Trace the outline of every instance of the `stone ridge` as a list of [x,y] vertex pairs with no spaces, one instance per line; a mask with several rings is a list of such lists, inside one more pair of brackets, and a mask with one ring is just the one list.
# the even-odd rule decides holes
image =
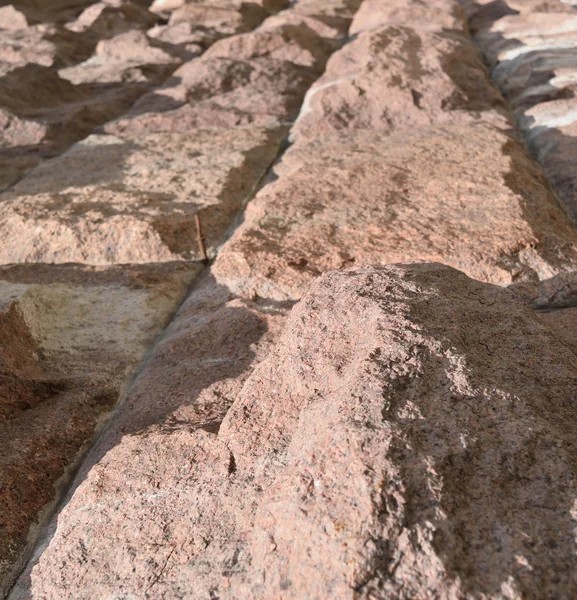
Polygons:
[[577,177],[575,173],[575,149],[577,145],[576,104],[574,91],[577,71],[575,52],[577,45],[577,11],[573,3],[550,0],[543,2],[524,2],[513,0],[497,3],[463,1],[474,37],[491,68],[491,74],[507,99],[529,146],[561,199],[574,219],[577,219]]
[[[125,0],[84,3],[56,0],[38,5],[25,2],[0,9],[0,190],[0,226],[4,240],[0,270],[0,322],[5,342],[0,350],[0,435],[3,451],[0,461],[0,593],[3,597],[24,565],[51,512],[94,437],[126,391],[141,360],[168,322],[202,269],[198,256],[194,215],[202,208],[204,231],[209,248],[218,243],[275,157],[287,126],[282,121],[234,130],[182,126],[177,133],[153,128],[148,136],[114,135],[98,127],[128,112],[138,98],[160,97],[178,81],[179,66],[192,75],[195,58],[226,36],[247,34],[286,4],[232,3],[215,18],[213,3],[198,3],[194,14],[179,10],[172,16],[150,12],[146,2]],[[290,118],[300,105],[297,90],[281,118]],[[320,40],[317,56],[320,64],[331,47]],[[317,40],[311,33],[305,42],[313,47]],[[302,78],[312,77],[316,71],[309,69]],[[269,80],[274,82],[277,72],[271,69]]]
[[535,313],[508,290],[475,281],[442,264],[358,268],[322,275],[292,311],[276,347],[247,380],[217,434],[176,424],[125,435],[87,474],[60,515],[58,528],[32,574],[34,598],[154,597],[159,598],[408,598],[515,598],[572,597],[577,591],[573,576],[575,565],[572,512],[577,483],[573,444],[577,428],[574,408],[577,380],[574,352],[540,324]]
[[[51,0],[43,5],[19,0],[0,10],[0,164],[6,166],[0,178],[0,328],[6,341],[0,348],[0,439],[8,452],[0,461],[0,593],[13,600],[77,598],[367,598],[512,599],[574,596],[572,406],[576,384],[577,229],[516,135],[515,119],[527,133],[521,113],[546,90],[547,68],[561,69],[552,83],[569,99],[574,8],[557,0],[492,2],[396,0]],[[571,163],[564,151],[545,169],[560,194],[559,180],[549,170]],[[490,79],[477,44],[507,99]]]

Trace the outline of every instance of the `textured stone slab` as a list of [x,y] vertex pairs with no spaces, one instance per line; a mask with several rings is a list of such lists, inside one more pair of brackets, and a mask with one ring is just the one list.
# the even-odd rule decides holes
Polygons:
[[28,65],[11,69],[0,78],[0,106],[2,129],[0,136],[0,189],[4,189],[18,180],[39,163],[42,158],[62,152],[73,143],[89,134],[93,128],[121,114],[128,109],[135,100],[151,87],[148,80],[107,86],[75,85],[59,76],[56,71],[48,67],[35,64]]
[[[212,127],[232,127],[249,125],[264,126],[278,126],[296,116],[306,92],[316,78],[314,72],[285,61],[272,60],[267,58],[244,61],[222,58],[199,60],[193,73],[189,75],[183,92],[184,102],[170,97],[149,96],[135,106],[129,115],[108,124],[104,129],[107,133],[136,135],[142,133]],[[169,106],[173,101],[178,109],[154,111],[155,107]]]
[[434,593],[440,598],[483,597],[487,599],[561,597],[577,594],[572,509],[577,487],[573,448],[577,427],[574,406],[577,384],[575,354],[539,323],[534,313],[507,291],[468,279],[461,273],[439,264],[360,269],[324,275],[291,314],[276,350],[253,372],[216,435],[175,423],[126,436],[85,476],[58,518],[58,527],[31,574],[31,598],[122,596],[253,598],[420,598]]
[[152,45],[148,37],[140,31],[130,31],[99,42],[92,57],[88,60],[78,65],[59,70],[59,75],[75,84],[108,83],[122,83],[128,86],[132,83],[139,82],[149,82],[153,84],[162,84],[180,64],[180,59],[159,48]]
[[206,273],[186,300],[156,346],[115,417],[87,462],[93,463],[121,440],[123,436],[137,434],[153,426],[168,430],[185,424],[215,432],[255,366],[271,353],[293,303],[271,303],[264,300],[237,298]]
[[[258,26],[269,14],[285,7],[288,3],[283,0],[274,2],[244,2],[232,0],[224,0],[216,2],[171,2],[165,3],[170,17],[167,25],[160,25],[149,32],[152,36],[164,41],[184,45],[192,50],[193,45],[205,49],[218,40],[236,34],[250,31]],[[164,12],[160,3],[154,3],[151,8],[154,12]]]
[[0,196],[0,230],[6,241],[0,252],[1,263],[39,262],[105,264],[158,262],[199,258],[194,214],[200,215],[209,250],[212,253],[275,157],[283,132],[258,128],[241,128],[234,130],[196,130],[194,134],[166,132],[133,138],[93,134],[60,157],[41,165],[9,191]]
[[560,339],[577,355],[577,337],[574,335],[577,330],[577,307],[572,307],[565,309],[539,313],[539,320]]
[[[251,2],[247,2],[243,0],[210,0],[206,3],[208,7],[229,8],[234,8],[238,9],[249,4],[264,8],[267,12],[272,13],[279,11],[285,8],[289,5],[289,0],[251,0]],[[183,7],[191,5],[185,0],[156,0],[150,5],[150,10],[154,12],[171,14],[172,12],[180,10]],[[191,1],[202,6],[202,2],[195,2]]]
[[388,131],[447,122],[469,122],[483,118],[506,125],[506,110],[500,93],[490,82],[477,51],[469,39],[456,32],[434,33],[409,27],[391,26],[362,33],[330,58],[325,73],[308,92],[299,119],[291,133],[292,139],[311,138],[344,129],[364,129]]
[[3,342],[0,352],[0,440],[3,449],[0,464],[0,590],[4,590],[27,556],[26,547],[33,543],[48,509],[57,500],[59,479],[64,477],[118,399],[128,378],[157,334],[161,331],[180,302],[199,269],[197,264],[168,264],[163,266],[127,267],[104,270],[73,265],[60,266],[33,265],[0,268],[0,330]]
[[96,45],[97,38],[84,35],[54,26],[39,25],[17,30],[0,30],[0,65],[24,66],[29,63],[35,63],[40,65],[61,67],[79,62],[88,58]]
[[484,0],[458,0],[464,9],[469,22],[470,31],[474,34],[488,29],[501,19],[510,15],[519,15],[523,16],[535,13],[549,14],[552,13],[559,13],[574,14],[574,10],[570,2],[565,2],[562,0],[508,0],[504,1]]
[[158,17],[137,4],[123,0],[115,6],[105,2],[96,2],[84,10],[75,21],[67,25],[68,30],[79,32],[89,32],[101,38],[110,38],[129,31],[149,29],[159,22]]
[[525,111],[524,115],[519,120],[520,126],[527,138],[529,145],[541,164],[546,175],[573,217],[577,220],[577,178],[575,153],[577,148],[577,104],[573,98],[551,101],[536,105]]
[[445,30],[455,29],[461,31],[466,31],[466,19],[462,8],[456,0],[430,0],[425,3],[418,0],[364,0],[355,15],[349,31],[349,35],[355,35],[363,31],[379,28],[388,25],[408,26],[420,30],[425,29],[439,32]]
[[577,62],[574,49],[570,48],[557,51],[546,51],[531,53],[510,61],[496,65],[492,72],[492,76],[502,91],[516,115],[521,118],[526,111],[537,104],[553,100],[571,97],[577,80]]
[[327,270],[357,265],[403,262],[439,261],[455,267],[480,280],[503,285],[524,281],[532,285],[561,273],[577,269],[577,236],[573,225],[550,191],[541,174],[514,139],[485,123],[475,125],[420,129],[392,135],[364,132],[321,138],[312,143],[293,145],[276,169],[281,177],[261,190],[248,207],[244,221],[218,255],[214,268],[216,278],[236,293],[250,297],[252,293],[279,300],[300,298],[314,277]]
[[0,190],[3,190],[18,180],[28,171],[38,164],[43,144],[48,132],[48,125],[31,120],[19,118],[9,111],[0,108]]
[[249,125],[276,126],[296,116],[306,92],[322,70],[335,46],[334,40],[326,37],[309,26],[311,19],[287,12],[269,19],[256,31],[235,36],[218,42],[200,58],[188,62],[178,69],[164,87],[142,97],[124,117],[107,125],[105,129],[108,133],[137,135],[146,132],[182,130],[203,127],[229,127]]
[[577,11],[570,4],[552,0],[547,2],[513,2],[488,4],[483,7],[466,6],[473,27],[477,32],[475,38],[487,59],[493,66],[492,75],[503,91],[515,113],[520,127],[549,180],[573,217],[577,219],[577,179],[575,175],[575,162],[577,106],[573,99],[577,81],[577,62],[574,57],[577,46]]
[[[28,23],[33,25],[40,24],[53,24],[62,25],[72,21],[86,8],[95,1],[93,0],[42,0],[42,2],[35,0],[13,0],[19,10],[26,16]],[[110,4],[112,4],[123,0],[110,0]],[[133,0],[138,3],[142,3],[142,0]]]
[[11,5],[0,7],[0,29],[15,30],[25,29],[29,26],[25,15]]
[[0,78],[0,105],[21,118],[29,119],[45,124],[48,128],[47,141],[54,152],[61,151],[74,142],[86,136],[95,127],[112,119],[126,111],[138,97],[151,88],[147,82],[138,82],[107,86],[76,85],[58,75],[56,71],[50,68],[29,63],[26,67],[15,68]]
[[515,59],[532,52],[547,50],[560,50],[577,46],[577,13],[572,9],[572,14],[543,12],[525,13],[520,17],[516,15],[507,15],[498,20],[488,28],[482,30],[476,34],[475,39],[483,49],[490,64]]
[[299,65],[312,68],[319,74],[323,71],[327,60],[335,48],[334,44],[329,40],[320,36],[304,23],[292,25],[277,26],[273,24],[269,27],[266,21],[259,29],[246,34],[234,36],[221,40],[213,45],[205,54],[205,58],[234,58],[240,60],[248,60],[266,56],[272,59],[286,61]]

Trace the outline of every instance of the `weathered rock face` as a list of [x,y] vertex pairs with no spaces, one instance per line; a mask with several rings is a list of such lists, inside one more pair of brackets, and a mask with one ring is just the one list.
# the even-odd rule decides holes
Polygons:
[[479,5],[464,3],[475,37],[492,69],[492,75],[506,97],[531,148],[543,166],[545,173],[573,216],[577,218],[577,182],[574,157],[576,144],[575,126],[577,105],[574,99],[577,79],[577,62],[574,57],[577,44],[577,11],[575,6],[558,0],[524,2],[510,0]]
[[[22,118],[30,119],[45,124],[49,129],[48,140],[54,152],[62,151],[75,141],[83,138],[95,127],[125,112],[139,96],[150,87],[145,84],[137,84],[133,86],[122,86],[100,89],[84,85],[76,85],[59,76],[53,69],[34,64],[12,70],[0,79],[0,104]],[[42,86],[42,93],[38,94],[38,86]]]
[[297,123],[290,136],[294,139],[311,138],[344,129],[367,129],[387,132],[445,122],[470,122],[483,118],[507,126],[506,112],[502,98],[496,89],[489,84],[486,73],[476,50],[468,39],[457,32],[433,33],[404,26],[385,26],[361,34],[331,57],[325,73],[309,91]]
[[140,31],[129,31],[113,38],[100,41],[96,47],[94,54],[89,60],[72,67],[60,70],[59,75],[75,84],[110,83],[122,83],[127,88],[131,83],[142,82],[149,82],[155,84],[162,84],[179,65],[179,59],[160,48],[152,46],[148,37]]
[[159,21],[158,17],[136,4],[129,2],[120,2],[117,6],[113,6],[106,2],[98,2],[88,7],[74,22],[67,25],[68,30],[79,32],[89,31],[101,38],[109,38],[122,33],[140,29],[145,30],[154,26]]
[[[287,127],[279,122],[294,116],[307,86],[321,69],[286,63],[251,65],[258,88],[250,98],[222,99],[227,82],[215,76],[213,95],[222,101],[222,111],[242,109],[280,81],[267,122],[233,130],[182,122],[177,130],[162,128],[111,136],[93,129],[127,112],[139,97],[163,83],[180,64],[206,49],[215,38],[257,24],[269,14],[263,8],[229,7],[227,18],[209,26],[184,10],[173,15],[174,28],[185,24],[190,35],[204,39],[194,51],[186,41],[157,39],[149,29],[159,30],[166,19],[147,11],[146,1],[109,0],[100,4],[74,0],[47,0],[41,8],[23,0],[18,6],[23,12],[1,10],[0,32],[0,190],[13,185],[0,199],[4,254],[0,263],[69,263],[0,266],[0,465],[0,594],[3,598],[24,564],[81,456],[128,386],[135,369],[185,295],[201,268],[187,259],[198,256],[195,214],[199,213],[209,249],[212,253],[275,157]],[[215,339],[212,351],[217,363],[229,339],[228,362],[243,373],[237,383],[218,380],[226,361],[212,373],[213,392],[205,391],[205,411],[192,410],[211,424],[220,421],[248,374],[257,342],[263,339],[261,354],[272,339],[266,324],[281,322],[285,312],[270,316],[259,304],[236,300],[215,284],[204,296],[215,314],[205,308],[207,326],[204,330],[189,314],[178,322]],[[164,394],[161,371],[174,350],[182,356],[192,345],[175,340],[165,343],[157,353],[156,374],[147,373],[150,394]],[[185,378],[173,399],[155,403],[168,414],[191,386]],[[206,349],[200,346],[188,362],[190,369],[202,368]],[[242,357],[230,333],[236,328],[238,339],[246,343]],[[142,410],[141,423],[159,414]],[[302,79],[295,92],[287,81]],[[266,98],[252,110],[264,109]],[[183,71],[195,73],[190,64]]]
[[182,306],[159,342],[117,413],[113,422],[102,437],[90,460],[103,455],[126,435],[138,434],[160,424],[169,428],[185,424],[215,432],[255,366],[272,352],[293,303],[270,303],[265,300],[238,298],[216,282],[212,276],[206,274],[197,284]]
[[57,159],[44,163],[0,198],[0,230],[5,233],[7,241],[0,253],[0,262],[76,262],[92,264],[141,263],[199,258],[194,215],[200,214],[209,249],[214,249],[262,176],[274,156],[282,133],[258,128],[246,128],[233,131],[219,130],[197,130],[193,136],[188,133],[160,133],[134,139],[103,135],[91,136]]
[[[296,116],[306,92],[320,73],[332,51],[336,48],[333,40],[324,37],[307,25],[312,20],[293,15],[294,19],[271,18],[271,23],[266,22],[256,31],[221,40],[201,57],[182,66],[164,88],[142,97],[125,117],[109,124],[105,129],[108,133],[137,135],[146,132],[182,130],[182,128],[213,127],[230,127],[252,125],[275,127]],[[289,25],[283,25],[282,20],[289,20]]]
[[127,267],[105,270],[75,266],[22,266],[0,268],[0,334],[2,338],[0,353],[0,443],[3,449],[0,464],[0,586],[4,586],[21,563],[31,528],[35,528],[49,504],[56,499],[58,482],[67,472],[98,426],[117,401],[127,378],[137,365],[148,346],[162,329],[185,294],[190,281],[199,270],[198,265],[169,264],[155,267]]
[[391,135],[367,132],[320,138],[314,143],[294,145],[276,168],[281,177],[264,188],[247,209],[244,221],[220,253],[213,270],[218,280],[239,294],[284,300],[301,298],[313,278],[326,270],[357,265],[436,261],[447,263],[482,281],[506,285],[522,281],[533,285],[560,272],[576,270],[577,240],[573,226],[546,185],[542,177],[515,140],[491,126],[482,124],[423,129]]
[[355,15],[349,31],[350,36],[364,31],[392,25],[409,25],[418,30],[428,29],[439,32],[452,29],[462,31],[466,31],[466,22],[463,10],[454,0],[430,0],[425,3],[418,0],[394,0],[387,2],[380,0],[364,0]]
[[266,56],[273,59],[289,62],[314,69],[319,76],[323,70],[327,60],[335,48],[334,43],[320,36],[304,22],[296,25],[287,25],[279,27],[268,27],[265,22],[261,28],[253,32],[224,39],[215,44],[204,54],[205,58],[233,57],[239,60],[248,60]]
[[[224,9],[241,9],[249,4],[263,8],[268,12],[276,12],[281,10],[289,5],[289,0],[253,0],[246,2],[243,0],[212,0],[209,4],[208,8],[213,7]],[[194,0],[190,4],[185,0],[156,0],[150,5],[150,10],[154,12],[171,14],[175,11],[179,11],[185,7],[194,6]]]
[[0,7],[0,29],[15,30],[24,29],[29,26],[25,16],[21,11],[16,10],[12,5]]
[[323,275],[292,313],[277,348],[253,373],[216,435],[175,424],[124,437],[88,474],[59,518],[59,526],[32,573],[32,593],[39,598],[146,595],[235,598],[371,597],[516,598],[570,597],[576,593],[573,512],[577,483],[573,444],[577,429],[574,407],[577,383],[574,352],[540,324],[532,311],[507,291],[474,281],[443,265],[417,265],[359,269]]
[[[38,163],[42,158],[62,152],[73,143],[89,134],[93,128],[125,112],[137,98],[150,88],[150,82],[146,79],[129,85],[107,86],[75,85],[58,74],[54,69],[36,64],[30,64],[9,70],[0,80],[0,105],[2,128],[0,135],[0,165],[2,169],[0,176],[0,189],[4,189],[19,179]],[[91,71],[83,68],[75,83],[85,83],[90,80]],[[172,63],[164,73],[166,77],[177,66]],[[69,71],[64,69],[63,74]]]
[[[73,263],[0,266],[0,472],[0,597],[41,535],[35,553],[10,593],[10,600],[121,598],[358,598],[518,600],[576,596],[574,545],[576,348],[577,232],[516,139],[504,101],[489,79],[462,18],[465,12],[479,41],[488,40],[494,79],[502,86],[525,131],[541,137],[540,121],[572,105],[574,9],[553,0],[470,1],[440,0],[300,0],[289,3],[284,0],[103,0],[19,1],[0,32],[0,175],[12,188],[0,194],[0,262]],[[199,273],[196,216],[200,219],[214,268],[207,269],[159,341],[150,343]],[[289,147],[268,174],[309,89]],[[263,187],[229,240],[229,230],[262,181]],[[508,293],[429,260],[449,264],[478,279],[512,288]],[[64,487],[67,494],[61,514],[49,516]],[[129,386],[127,379],[144,353],[146,360]],[[557,146],[532,145],[537,152],[555,154]],[[100,436],[78,463],[95,430]],[[104,430],[99,425],[122,396]],[[15,183],[37,161],[44,163]],[[572,127],[564,112],[559,127]],[[74,483],[65,481],[78,465]]]

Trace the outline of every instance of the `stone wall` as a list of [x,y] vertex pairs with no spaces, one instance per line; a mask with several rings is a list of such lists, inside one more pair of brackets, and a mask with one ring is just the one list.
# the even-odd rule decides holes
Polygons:
[[494,2],[391,0],[200,0],[23,1],[0,8],[0,322],[3,334],[0,349],[0,592],[12,600],[123,598],[485,598],[571,598],[576,595],[574,526],[577,477],[575,453],[577,246],[570,149],[572,52],[577,46],[577,11],[559,0]]

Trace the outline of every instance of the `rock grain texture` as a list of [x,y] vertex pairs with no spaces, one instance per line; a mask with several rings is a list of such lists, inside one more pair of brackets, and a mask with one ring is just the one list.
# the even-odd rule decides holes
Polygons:
[[58,268],[45,265],[26,265],[0,268],[0,325],[2,341],[0,352],[0,442],[3,449],[0,463],[0,584],[5,585],[21,563],[31,530],[35,532],[37,519],[55,499],[57,485],[124,391],[124,387],[149,346],[164,327],[187,291],[188,283],[198,271],[198,266],[190,264],[168,264],[156,267],[125,267],[111,271],[68,264]]
[[523,2],[515,0],[500,2],[475,2],[463,0],[475,38],[491,67],[491,74],[504,93],[531,148],[560,197],[573,217],[577,220],[577,178],[575,166],[575,150],[577,146],[577,102],[575,98],[575,87],[577,80],[577,5],[559,0],[549,0],[545,2]]
[[[8,600],[285,598],[486,600],[569,599],[576,595],[574,548],[576,347],[577,229],[518,138],[513,122],[542,90],[527,67],[500,77],[500,66],[532,54],[549,37],[572,49],[573,7],[555,0],[495,2],[392,0],[155,0],[48,0],[45,5],[19,0],[0,31],[0,159],[6,158],[0,199],[0,301],[1,414],[9,420],[0,437],[10,451],[0,470],[3,594],[21,571]],[[509,105],[492,81],[469,32],[478,44]],[[571,101],[569,83],[557,103]],[[570,155],[561,154],[555,165],[570,164]]]
[[508,291],[472,280],[448,267],[436,264],[357,269],[323,275],[292,312],[275,351],[252,373],[216,435],[186,426],[158,427],[124,437],[89,473],[60,517],[59,527],[31,576],[37,598],[75,597],[79,599],[100,597],[341,598],[519,598],[570,597],[576,593],[573,517],[577,478],[572,441],[577,433],[574,405],[577,383],[576,355],[540,323],[533,311]]
[[313,279],[326,270],[362,264],[385,264],[398,261],[443,261],[478,279],[506,286],[521,281],[533,284],[577,267],[576,231],[539,173],[516,140],[485,123],[421,129],[389,135],[365,131],[323,137],[305,145],[298,143],[291,147],[276,168],[281,177],[263,189],[248,207],[244,222],[218,256],[213,270],[218,280],[236,292],[250,297],[253,293],[276,300],[299,299]]
[[[145,130],[110,133],[105,124],[128,113],[140,97],[159,97],[180,78],[172,73],[180,68],[195,79],[195,58],[217,40],[241,32],[246,36],[283,5],[232,4],[210,26],[187,8],[169,19],[177,27],[186,26],[193,39],[162,39],[161,28],[172,24],[149,10],[147,1],[108,0],[101,3],[53,0],[41,6],[27,2],[0,9],[0,225],[4,241],[0,258],[0,319],[3,342],[0,346],[0,439],[3,449],[0,465],[0,596],[4,596],[23,566],[77,466],[97,433],[125,394],[141,360],[164,329],[201,271],[196,215],[200,216],[203,239],[212,254],[275,158],[288,128],[284,121],[297,114],[306,89],[320,73],[334,46],[312,31],[302,43],[311,50],[301,50],[297,40],[285,58],[282,47],[294,38],[276,34],[277,63],[256,65],[270,82],[280,81],[279,109],[270,109],[274,119],[230,129],[207,123],[180,123],[178,128],[151,127]],[[222,402],[213,409],[221,420],[231,402]],[[303,82],[292,91],[283,80],[299,76]],[[215,82],[214,96],[225,93],[226,80]],[[209,15],[214,3],[195,3],[195,7]],[[218,59],[232,61],[224,49]],[[226,306],[232,295],[220,294]]]

